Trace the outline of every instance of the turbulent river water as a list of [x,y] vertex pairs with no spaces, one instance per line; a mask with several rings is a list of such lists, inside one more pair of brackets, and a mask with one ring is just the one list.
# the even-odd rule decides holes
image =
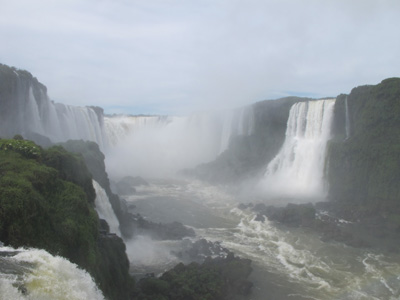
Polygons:
[[64,258],[58,256],[54,256],[43,250],[37,249],[26,249],[22,248],[16,249],[9,247],[0,246],[0,300],[85,300],[89,299],[94,300],[104,300],[104,297],[89,274]]
[[[247,299],[259,300],[308,299],[350,299],[369,300],[400,299],[400,254],[382,254],[369,250],[352,248],[340,243],[332,242],[322,242],[317,234],[306,230],[282,227],[268,221],[263,222],[255,221],[255,214],[249,210],[241,210],[237,208],[238,203],[252,200],[239,197],[220,187],[207,185],[196,181],[176,180],[152,180],[149,186],[139,187],[137,193],[126,198],[130,204],[135,204],[134,212],[139,212],[151,221],[162,222],[179,221],[195,229],[198,238],[203,237],[211,241],[220,241],[223,246],[233,251],[239,256],[252,259],[254,269],[250,279],[254,282],[253,294]],[[139,237],[135,240],[128,242],[127,251],[131,261],[135,266],[134,271],[164,271],[179,261],[169,252],[179,247],[177,242],[168,241],[156,242],[144,237]]]

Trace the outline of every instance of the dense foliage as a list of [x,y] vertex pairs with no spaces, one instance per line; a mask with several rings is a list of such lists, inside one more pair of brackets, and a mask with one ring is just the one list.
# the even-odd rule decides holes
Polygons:
[[131,280],[128,274],[129,263],[126,257],[124,244],[118,237],[108,238],[99,234],[98,227],[98,216],[93,206],[95,194],[91,181],[91,176],[81,158],[76,155],[69,153],[59,146],[44,150],[32,142],[19,139],[0,139],[0,239],[5,245],[41,248],[53,254],[63,256],[89,271],[96,280],[103,291],[111,299],[127,299]]

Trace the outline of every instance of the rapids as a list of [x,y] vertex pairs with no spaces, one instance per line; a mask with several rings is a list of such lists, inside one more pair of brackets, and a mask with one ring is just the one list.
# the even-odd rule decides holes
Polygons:
[[[221,187],[211,186],[197,181],[175,180],[152,180],[150,185],[138,188],[138,193],[127,198],[128,202],[136,205],[136,212],[143,214],[153,221],[168,222],[176,220],[194,228],[198,236],[213,241],[221,241],[223,246],[233,251],[241,257],[252,259],[254,270],[250,278],[255,284],[252,295],[247,299],[258,300],[311,299],[326,300],[348,299],[355,300],[392,300],[400,298],[400,255],[395,253],[385,255],[362,249],[353,248],[337,242],[323,242],[315,233],[302,229],[287,228],[268,221],[262,222],[255,221],[256,214],[249,210],[238,210],[237,204],[246,201]],[[150,270],[150,271],[167,269],[172,262],[176,263],[178,259],[171,257],[169,251],[177,248],[177,242],[144,240],[141,236],[137,244],[133,241],[127,245],[128,255],[141,249],[142,256],[149,248],[154,250],[146,256],[137,257],[136,261],[141,261],[141,271]]]
[[98,300],[104,300],[102,293],[97,287],[90,275],[66,259],[58,256],[53,256],[44,250],[4,247],[0,247],[0,300],[85,300],[89,299]]

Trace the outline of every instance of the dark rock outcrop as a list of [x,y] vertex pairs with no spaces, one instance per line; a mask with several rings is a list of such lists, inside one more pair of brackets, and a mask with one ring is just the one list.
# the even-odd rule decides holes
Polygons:
[[207,258],[202,264],[192,263],[187,265],[179,264],[171,270],[166,272],[159,278],[152,277],[143,279],[138,283],[138,289],[134,295],[140,299],[199,299],[215,300],[244,299],[240,297],[249,295],[253,284],[247,279],[252,271],[251,264],[251,260],[238,258],[231,253],[225,258]]

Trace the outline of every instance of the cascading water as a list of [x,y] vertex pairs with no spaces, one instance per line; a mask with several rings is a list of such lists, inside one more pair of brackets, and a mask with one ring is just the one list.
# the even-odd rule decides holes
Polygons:
[[99,300],[105,300],[102,294],[89,274],[64,258],[57,256],[53,256],[44,250],[34,249],[16,249],[9,247],[0,247],[0,299],[3,300],[74,300],[84,300],[88,299]]
[[12,80],[13,88],[13,93],[0,102],[0,134],[7,136],[12,136],[16,134],[21,134],[29,139],[35,139],[38,134],[47,137],[53,142],[63,142],[69,139],[81,139],[97,142],[103,150],[108,144],[104,130],[102,108],[86,107],[79,107],[55,103],[48,98],[46,88],[30,75],[26,75],[25,73],[19,74],[20,71],[14,71]]
[[104,189],[94,180],[93,181],[93,186],[96,192],[95,206],[100,218],[106,220],[110,228],[110,232],[115,233],[120,236],[121,236],[120,230],[119,227],[119,222],[115,214],[109,201],[109,199]]
[[345,102],[345,124],[346,138],[347,140],[350,136],[350,120],[348,104],[348,98],[346,95]]
[[105,133],[110,144],[114,146],[121,142],[130,135],[135,132],[142,130],[146,128],[159,128],[166,125],[171,121],[168,117],[160,116],[138,116],[120,115],[115,116],[105,116],[104,119],[105,129]]
[[247,107],[229,112],[200,113],[185,117],[133,116],[105,116],[105,124],[107,139],[114,145],[107,150],[107,168],[113,176],[118,177],[125,174],[136,175],[147,177],[160,176],[174,176],[178,170],[194,167],[199,164],[211,161],[228,148],[230,139],[234,136],[241,135],[251,135],[254,121],[252,107]]
[[273,197],[288,197],[305,198],[324,197],[324,187],[323,176],[325,160],[326,144],[330,137],[330,131],[335,99],[328,100],[323,100],[303,102],[299,102],[293,105],[290,112],[287,124],[286,137],[283,146],[277,155],[268,165],[263,179],[260,184],[261,188],[269,195]]
[[219,154],[225,151],[229,146],[230,141],[234,136],[243,135],[247,136],[253,134],[254,124],[254,116],[253,107],[249,106],[240,109],[229,111],[223,115],[223,121],[220,147]]

